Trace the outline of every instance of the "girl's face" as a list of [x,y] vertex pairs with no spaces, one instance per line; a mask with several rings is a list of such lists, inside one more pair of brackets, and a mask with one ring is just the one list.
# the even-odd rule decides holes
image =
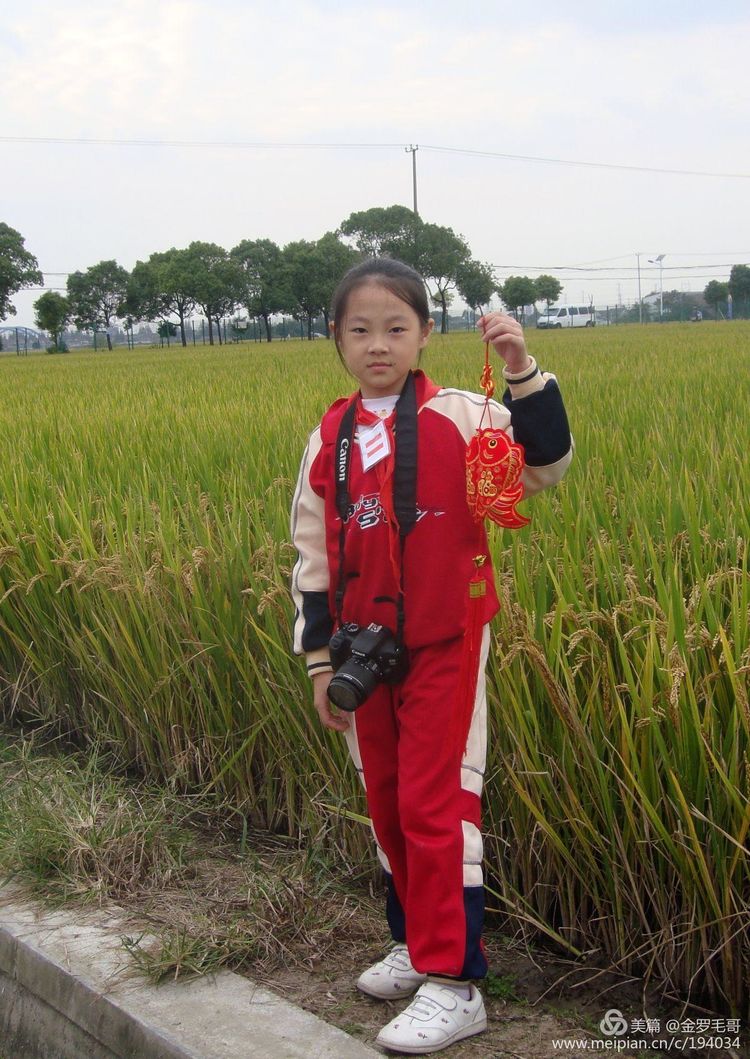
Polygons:
[[363,398],[377,398],[400,393],[409,371],[417,365],[420,352],[424,347],[433,328],[433,319],[423,324],[416,312],[405,302],[375,281],[368,281],[355,288],[349,295],[345,318],[339,324],[336,335],[343,360],[348,370],[358,380]]

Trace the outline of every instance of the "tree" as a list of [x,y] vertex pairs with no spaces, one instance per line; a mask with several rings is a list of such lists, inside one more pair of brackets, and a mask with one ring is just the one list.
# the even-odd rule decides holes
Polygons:
[[17,312],[11,302],[11,298],[22,289],[34,285],[41,286],[44,278],[39,270],[37,260],[24,246],[24,240],[20,233],[5,223],[0,223],[0,321]]
[[108,350],[113,349],[109,330],[115,319],[127,311],[125,305],[128,289],[129,273],[113,260],[107,260],[90,267],[86,272],[75,271],[68,278],[67,289],[72,315],[79,330],[106,331]]
[[128,318],[152,322],[162,317],[165,311],[164,300],[156,259],[162,256],[154,254],[148,261],[137,261],[130,275],[123,309]]
[[525,315],[525,306],[534,304],[538,294],[538,290],[534,280],[525,276],[510,276],[499,289],[500,296],[507,309],[517,315],[520,308],[520,315],[522,322]]
[[307,319],[308,338],[312,339],[312,327],[314,318],[327,310],[331,291],[330,282],[321,271],[321,251],[318,243],[302,240],[289,243],[284,247],[283,256],[287,274],[290,300],[286,308],[298,319]]
[[391,256],[412,266],[417,267],[419,240],[423,224],[419,216],[410,209],[399,204],[387,207],[375,207],[365,211],[354,212],[342,223],[339,230],[342,235],[353,238],[357,250],[367,257]]
[[737,311],[739,315],[747,315],[750,310],[750,266],[739,264],[732,267],[728,284],[728,290],[731,295]]
[[450,228],[434,224],[428,223],[422,225],[419,231],[419,270],[424,278],[434,304],[441,307],[441,333],[447,333],[447,311],[451,298],[450,292],[457,287],[459,276],[470,260],[470,251],[465,241]]
[[342,277],[362,257],[359,253],[343,243],[334,232],[327,232],[315,243],[315,250],[317,278],[323,299],[322,309],[325,325],[326,337],[330,338],[329,321],[329,311],[335,289]]
[[480,311],[487,306],[492,296],[496,291],[496,283],[491,266],[479,262],[472,259],[468,261],[459,268],[457,275],[457,288],[459,293],[468,306],[473,310]]
[[152,257],[157,257],[156,268],[163,299],[164,311],[177,316],[180,331],[181,345],[187,347],[186,320],[196,307],[194,292],[194,279],[186,249],[172,249]]
[[193,293],[193,270],[186,250],[172,248],[168,251],[153,253],[146,262],[137,262],[131,275],[125,305],[128,315],[141,320],[155,321],[171,314],[177,316],[182,346],[187,347],[186,320],[193,311],[196,303]]
[[38,298],[34,304],[36,325],[41,329],[50,333],[53,341],[53,353],[64,348],[60,337],[71,317],[71,308],[67,299],[55,291],[47,291]]
[[536,293],[534,301],[539,300],[545,300],[547,312],[549,312],[550,304],[557,300],[562,290],[562,284],[553,276],[547,274],[543,274],[538,276],[534,282]]
[[267,239],[242,241],[230,251],[230,257],[236,264],[241,272],[240,300],[250,315],[263,320],[267,342],[273,341],[270,317],[285,308],[291,300],[282,252],[275,242]]
[[226,250],[215,243],[196,241],[189,245],[185,253],[185,266],[190,276],[187,288],[194,301],[203,311],[207,318],[209,327],[209,344],[213,345],[213,323],[216,322],[221,344],[220,320],[223,316],[231,313],[242,298],[243,288],[241,270],[236,260],[230,258]]
[[704,297],[705,301],[713,310],[716,315],[719,316],[719,306],[722,305],[726,306],[729,290],[729,283],[715,280],[711,280],[704,289]]

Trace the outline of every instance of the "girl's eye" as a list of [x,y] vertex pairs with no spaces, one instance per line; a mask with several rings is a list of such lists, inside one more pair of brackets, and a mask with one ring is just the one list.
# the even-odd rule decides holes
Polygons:
[[352,332],[356,334],[362,334],[366,333],[365,328],[361,327],[352,327]]
[[396,326],[396,327],[391,328],[391,332],[399,334],[405,332],[405,328],[400,326]]

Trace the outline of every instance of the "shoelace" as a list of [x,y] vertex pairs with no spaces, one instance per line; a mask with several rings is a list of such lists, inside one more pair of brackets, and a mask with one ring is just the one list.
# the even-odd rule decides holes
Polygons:
[[404,1014],[413,1014],[429,1018],[443,1010],[447,1010],[443,1006],[431,998],[418,993],[407,1010]]
[[387,958],[386,962],[399,970],[408,971],[412,969],[410,961],[407,954],[404,950],[400,949],[392,951]]

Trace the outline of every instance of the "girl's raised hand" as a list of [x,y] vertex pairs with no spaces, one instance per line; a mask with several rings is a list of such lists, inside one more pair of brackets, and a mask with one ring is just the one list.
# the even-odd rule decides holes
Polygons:
[[509,315],[499,312],[491,312],[483,316],[477,321],[477,325],[482,335],[483,340],[492,344],[498,354],[505,360],[507,369],[511,373],[516,373],[522,371],[531,364],[525,341],[523,330],[519,322]]

